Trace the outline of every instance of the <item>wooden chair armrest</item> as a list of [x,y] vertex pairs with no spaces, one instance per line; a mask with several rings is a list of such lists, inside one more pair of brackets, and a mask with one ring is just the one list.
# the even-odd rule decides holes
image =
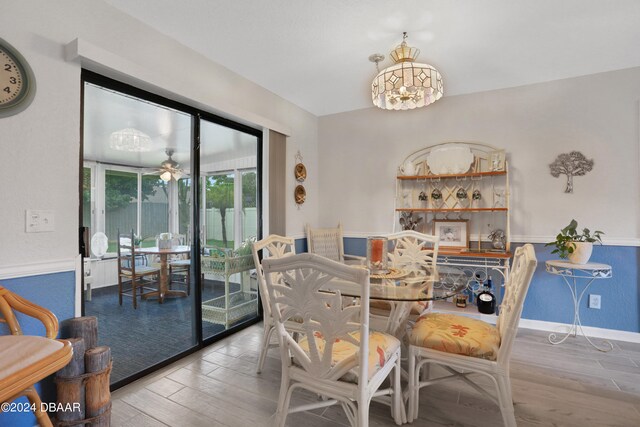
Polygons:
[[44,325],[46,332],[46,337],[52,339],[56,338],[59,327],[57,318],[52,312],[45,308],[35,304],[15,294],[10,292],[4,288],[0,288],[0,309],[10,330],[13,335],[22,335],[21,329],[11,310],[12,309],[39,320]]

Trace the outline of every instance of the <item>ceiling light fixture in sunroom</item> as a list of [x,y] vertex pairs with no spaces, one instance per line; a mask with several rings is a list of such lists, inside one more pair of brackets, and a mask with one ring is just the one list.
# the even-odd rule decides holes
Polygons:
[[113,132],[110,136],[110,140],[109,144],[110,148],[120,151],[137,152],[147,152],[151,150],[152,146],[152,142],[150,136],[134,128],[126,128]]

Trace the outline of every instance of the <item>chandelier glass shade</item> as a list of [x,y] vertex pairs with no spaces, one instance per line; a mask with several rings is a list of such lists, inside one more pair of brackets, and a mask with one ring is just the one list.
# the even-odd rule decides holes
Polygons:
[[172,177],[172,173],[170,171],[166,171],[160,174],[161,181],[162,180],[166,182],[170,181]]
[[152,148],[151,138],[146,134],[134,128],[126,128],[121,130],[113,132],[110,136],[109,146],[112,149],[120,151],[137,152],[149,152]]
[[[443,82],[440,74],[432,65],[414,62],[419,53],[418,49],[407,46],[406,41],[404,41],[392,51],[390,55],[395,63],[379,72],[372,82],[372,100],[375,106],[389,110],[405,110],[423,107],[435,102],[443,96]],[[406,32],[404,38],[406,39]]]
[[183,175],[182,169],[179,169],[179,164],[171,158],[174,152],[173,149],[167,149],[165,151],[169,158],[161,163],[160,169],[161,171],[160,176],[159,174],[160,179],[166,182],[170,181],[172,178],[177,182]]
[[166,182],[170,181],[172,178],[176,181],[178,181],[183,175],[182,171],[176,170],[166,170],[159,175],[160,179]]

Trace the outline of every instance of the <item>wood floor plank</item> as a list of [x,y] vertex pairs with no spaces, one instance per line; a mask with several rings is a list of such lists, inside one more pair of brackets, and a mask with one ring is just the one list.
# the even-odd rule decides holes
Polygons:
[[275,404],[266,407],[254,406],[236,405],[231,403],[227,400],[223,401],[212,397],[211,395],[189,387],[185,387],[170,397],[170,399],[194,411],[216,420],[230,427],[241,426],[262,426],[267,427],[267,421],[275,411],[276,407]]
[[173,380],[185,384],[189,384],[189,388],[197,390],[208,395],[218,403],[222,402],[231,406],[240,408],[246,411],[258,411],[272,414],[276,408],[276,400],[236,387],[232,387],[213,378],[195,373],[186,369],[182,369],[172,373],[169,377]]
[[225,425],[216,420],[208,417],[150,391],[145,388],[129,393],[122,397],[122,400],[147,415],[157,420],[170,426],[183,426],[202,427],[223,426]]
[[199,359],[195,361],[184,366],[185,369],[188,369],[201,374],[206,375],[214,371],[220,367],[220,366],[202,359]]
[[600,360],[599,363],[604,369],[609,370],[630,374],[635,376],[640,381],[640,368],[633,363],[633,365],[630,365],[631,361],[629,358],[629,363],[620,362],[617,358],[613,360]]
[[238,357],[248,352],[255,352],[256,350],[255,346],[248,347],[244,345],[240,346],[229,344],[219,348],[214,351],[217,353],[221,353],[230,356],[234,357]]
[[135,425],[133,419],[143,419],[139,417],[144,415],[144,414],[130,405],[124,402],[120,399],[112,399],[112,404],[111,425],[115,427],[118,426],[126,426]]
[[[256,374],[255,369],[260,349],[262,325],[255,325],[216,343],[155,374],[114,392],[113,425],[135,425],[155,427],[161,425],[178,426],[223,425],[231,427],[259,427],[272,424],[280,386],[281,365],[279,348],[269,349],[262,374]],[[613,352],[603,353],[591,347],[584,337],[572,337],[560,345],[550,345],[546,332],[520,329],[515,343],[511,365],[511,373],[515,413],[519,427],[560,426],[564,427],[619,426],[640,427],[640,345],[615,341]],[[420,414],[413,426],[419,427],[436,426],[493,427],[502,425],[501,416],[496,405],[461,382],[449,382],[425,388],[420,393]],[[335,406],[302,413],[291,414],[287,419],[287,426],[331,427],[349,425],[346,416],[340,407]],[[370,409],[370,427],[394,426],[389,407],[373,402]],[[293,393],[292,405],[317,401],[317,396],[307,391]]]
[[621,391],[640,395],[640,382],[636,380],[614,379],[614,383],[618,386]]
[[170,379],[165,377],[164,377],[156,381],[147,385],[146,384],[146,388],[164,397],[167,397],[175,393],[181,389],[185,387],[185,386]]

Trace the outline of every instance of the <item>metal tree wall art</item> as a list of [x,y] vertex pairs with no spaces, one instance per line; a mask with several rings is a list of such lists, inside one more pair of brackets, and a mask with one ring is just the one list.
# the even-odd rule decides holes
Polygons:
[[549,165],[552,176],[557,178],[562,174],[567,175],[567,185],[564,193],[573,193],[573,176],[582,176],[593,169],[594,159],[588,160],[580,151],[573,151],[571,152],[558,155],[554,162]]

